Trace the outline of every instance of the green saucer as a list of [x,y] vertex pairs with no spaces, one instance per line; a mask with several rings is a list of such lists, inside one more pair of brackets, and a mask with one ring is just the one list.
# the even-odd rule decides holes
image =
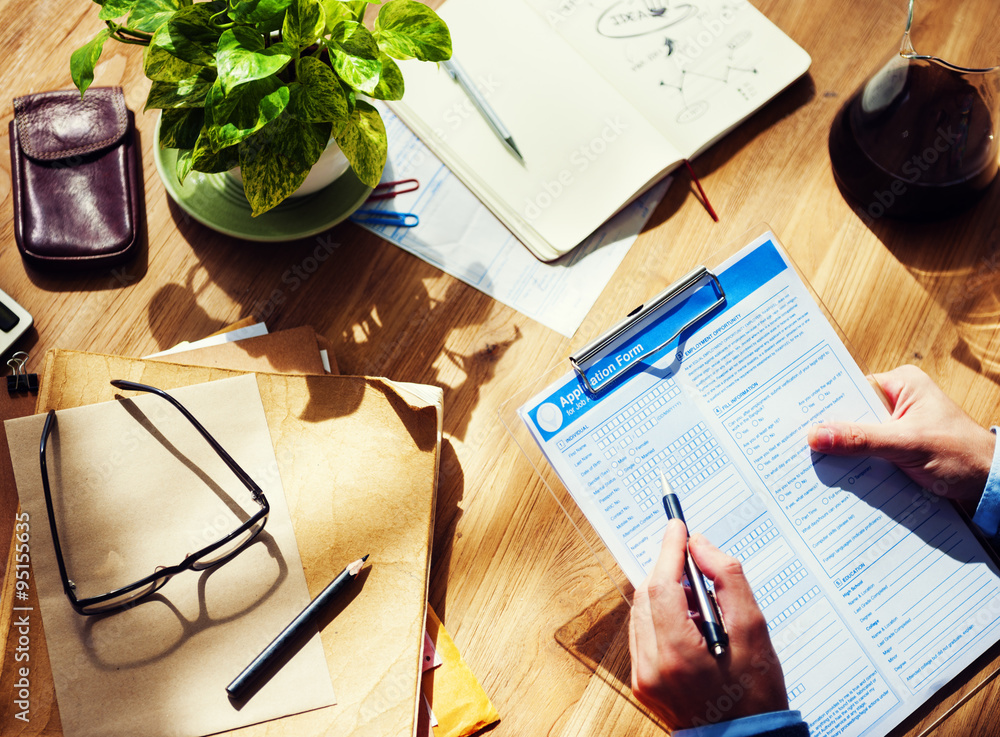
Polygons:
[[251,217],[251,209],[240,185],[227,173],[208,174],[192,170],[181,185],[176,176],[177,150],[160,148],[157,126],[153,144],[155,165],[169,195],[187,213],[198,222],[221,233],[248,240],[266,242],[284,241],[307,237],[320,233],[348,218],[369,196],[372,189],[360,181],[351,169],[323,189],[306,196],[289,198],[271,210],[256,217]]

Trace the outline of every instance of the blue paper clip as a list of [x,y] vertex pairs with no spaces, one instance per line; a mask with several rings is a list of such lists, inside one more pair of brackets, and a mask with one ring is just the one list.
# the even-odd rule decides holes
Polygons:
[[358,223],[370,224],[391,225],[402,227],[414,227],[419,224],[419,217],[414,213],[395,212],[390,210],[368,209],[356,210],[351,219]]

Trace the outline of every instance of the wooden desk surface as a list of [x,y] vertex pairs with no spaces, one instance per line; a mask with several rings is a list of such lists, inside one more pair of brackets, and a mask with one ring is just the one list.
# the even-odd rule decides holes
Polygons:
[[[906,0],[754,1],[813,56],[810,73],[695,162],[721,222],[713,223],[682,173],[577,334],[568,340],[349,223],[316,238],[285,244],[254,244],[219,235],[192,221],[170,202],[152,163],[154,113],[141,113],[149,83],[142,77],[140,48],[109,45],[94,84],[122,84],[142,135],[148,247],[135,264],[82,279],[26,273],[14,245],[7,154],[0,157],[0,286],[35,315],[36,329],[21,346],[37,358],[52,346],[140,356],[204,334],[251,314],[265,319],[272,330],[310,324],[334,343],[341,371],[435,384],[445,389],[445,433],[431,588],[432,602],[503,716],[495,735],[653,735],[661,730],[628,698],[628,654],[621,632],[627,610],[499,422],[497,409],[513,393],[711,252],[763,220],[772,226],[851,340],[856,355],[874,371],[910,362],[920,365],[981,423],[995,422],[1000,395],[1000,353],[997,346],[1000,311],[1000,184],[966,215],[948,222],[915,226],[879,220],[867,224],[839,194],[831,175],[826,138],[835,112],[857,85],[897,48],[905,20]],[[98,31],[97,9],[91,2],[0,0],[1,98],[69,86],[68,54]],[[935,734],[1000,734],[994,711],[1000,695],[993,681],[952,713]],[[998,58],[999,26],[971,23],[934,41],[969,47],[978,40]],[[955,3],[918,1],[918,11],[948,22]],[[944,704],[906,724],[916,736],[947,708]],[[989,8],[995,0],[976,0],[961,7]],[[3,110],[3,136],[13,112],[8,101]]]

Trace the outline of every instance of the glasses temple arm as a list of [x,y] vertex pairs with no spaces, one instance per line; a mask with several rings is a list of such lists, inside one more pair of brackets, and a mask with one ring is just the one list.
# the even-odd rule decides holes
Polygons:
[[55,423],[56,417],[55,411],[50,408],[46,418],[41,439],[39,445],[39,459],[43,490],[48,516],[50,530],[57,562],[66,595],[75,603],[77,599],[74,583],[69,579],[65,564],[57,530],[55,510],[52,500],[47,468],[46,453],[47,443],[52,427]]
[[109,382],[114,386],[120,389],[145,392],[154,394],[166,400],[185,416],[250,492],[254,500],[263,507],[267,504],[263,491],[255,482],[187,409],[177,400],[165,391],[151,386],[125,380],[116,379]]

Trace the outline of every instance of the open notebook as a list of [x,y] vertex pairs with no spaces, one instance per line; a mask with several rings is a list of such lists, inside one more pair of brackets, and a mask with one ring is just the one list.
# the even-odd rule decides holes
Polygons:
[[448,0],[440,10],[453,35],[454,59],[460,62],[511,134],[524,158],[523,164],[509,152],[444,68],[412,62],[403,65],[407,88],[404,102],[392,104],[395,112],[534,254],[549,261],[578,245],[604,221],[679,164],[701,152],[804,73],[810,64],[810,56],[745,0],[594,0],[588,3],[577,0]]

